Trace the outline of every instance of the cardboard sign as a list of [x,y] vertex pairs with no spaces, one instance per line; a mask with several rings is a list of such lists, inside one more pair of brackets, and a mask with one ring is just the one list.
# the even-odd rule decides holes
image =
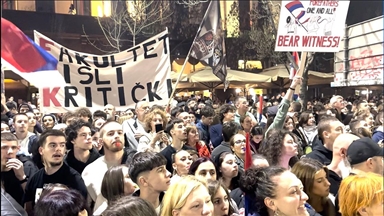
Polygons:
[[300,52],[338,52],[341,40],[344,33],[346,18],[349,6],[349,1],[329,0],[304,0],[306,1],[292,0],[288,1],[282,0],[281,7],[278,31],[276,41],[275,51],[287,51],[292,52],[296,51]]
[[107,104],[111,104],[120,109],[132,108],[139,100],[144,100],[158,104],[166,104],[170,94],[172,87],[170,76],[171,67],[169,57],[169,43],[167,30],[128,50],[123,51],[119,53],[107,55],[96,55],[78,52],[69,49],[55,42],[43,35],[35,31],[35,41],[52,55],[57,58],[59,62],[57,68],[58,74],[50,73],[45,79],[37,80],[31,80],[33,84],[39,88],[41,99],[41,106],[43,112],[59,113],[77,109],[79,107],[86,107],[93,111],[101,109]]

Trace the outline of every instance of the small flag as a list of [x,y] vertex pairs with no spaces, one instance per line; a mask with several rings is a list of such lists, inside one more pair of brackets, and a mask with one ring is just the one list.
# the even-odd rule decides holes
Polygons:
[[[297,72],[297,71],[291,62],[290,67],[290,73],[289,80],[290,78],[292,81],[295,76]],[[297,64],[295,65],[300,65],[299,61],[300,63],[298,52],[294,52],[292,53],[293,61]]]
[[226,65],[226,57],[224,37],[224,32],[221,27],[220,8],[220,1],[211,1],[208,7],[195,39],[192,45],[191,52],[192,57],[201,61],[212,68],[213,72],[225,85],[225,89],[228,87],[229,83],[226,79],[227,74]]
[[[250,134],[248,133],[246,133],[246,144],[245,159],[244,168],[245,170],[249,169],[252,165],[252,156],[250,144]],[[247,216],[249,212],[249,207],[250,203],[249,196],[248,198],[246,194],[244,199],[245,203],[244,204],[245,216]]]
[[[301,26],[309,21],[310,17],[307,15],[306,14],[306,10],[303,5],[299,0],[295,0],[285,5],[286,9],[295,17],[296,21],[296,23],[301,24]],[[305,30],[307,29],[305,28],[304,28]]]
[[259,100],[258,115],[259,119],[258,120],[259,124],[260,124],[262,120],[263,110],[263,102],[264,98],[263,100],[263,95],[261,95],[259,96]]
[[252,154],[250,144],[250,136],[249,132],[247,133],[246,134],[246,145],[245,156],[245,160],[244,169],[246,170],[250,168],[252,164]]

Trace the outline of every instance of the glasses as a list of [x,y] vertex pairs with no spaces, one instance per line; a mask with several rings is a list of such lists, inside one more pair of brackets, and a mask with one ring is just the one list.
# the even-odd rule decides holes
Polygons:
[[239,140],[235,141],[235,144],[243,144],[244,143],[245,145],[246,141],[247,140]]

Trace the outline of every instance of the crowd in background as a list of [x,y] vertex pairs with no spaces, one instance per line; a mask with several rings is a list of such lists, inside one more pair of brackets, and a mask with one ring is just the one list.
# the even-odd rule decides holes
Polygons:
[[[159,105],[151,105],[145,101],[138,102],[134,108],[122,111],[110,104],[93,113],[87,108],[80,108],[74,111],[60,114],[41,113],[37,104],[14,102],[12,97],[1,100],[1,178],[2,198],[1,209],[2,215],[44,215],[48,216],[97,215],[111,216],[124,215],[170,216],[199,215],[244,215],[265,216],[286,215],[337,216],[370,216],[383,215],[383,97],[373,97],[368,101],[361,98],[344,98],[337,94],[328,99],[312,100],[305,104],[293,100],[294,89],[301,83],[301,78],[295,78],[286,92],[262,102],[244,97],[233,98],[221,104],[208,98],[192,97],[184,101],[174,100],[169,110]],[[245,159],[250,150],[251,164]],[[259,113],[259,105],[264,112]]]

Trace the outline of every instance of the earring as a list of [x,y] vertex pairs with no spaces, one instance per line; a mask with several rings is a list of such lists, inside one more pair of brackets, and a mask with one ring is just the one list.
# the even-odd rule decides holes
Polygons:
[[279,212],[278,208],[275,212],[274,210],[274,216],[279,216],[279,215],[278,211]]

